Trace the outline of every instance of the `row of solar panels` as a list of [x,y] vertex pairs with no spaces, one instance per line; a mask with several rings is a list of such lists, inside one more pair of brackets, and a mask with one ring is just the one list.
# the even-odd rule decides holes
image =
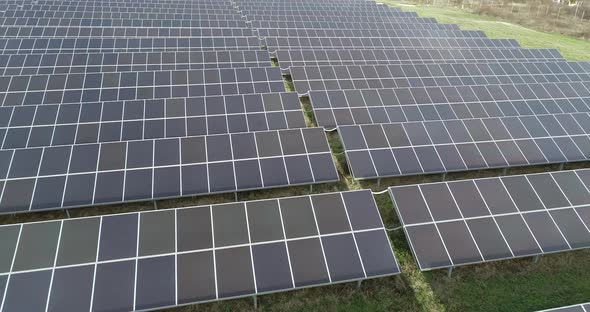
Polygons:
[[[396,274],[400,272],[372,195],[368,190],[148,212],[2,226],[0,231],[3,235],[0,257],[1,305],[8,311],[18,309],[36,310],[48,306],[53,310],[149,309],[251,295]],[[389,191],[417,261],[423,270],[543,254],[588,247],[590,243],[590,210],[586,207],[590,202],[590,175],[588,170],[571,171],[393,187]]]
[[[166,27],[141,28],[137,27],[103,27],[53,26],[8,26],[0,27],[0,37],[5,38],[16,37],[23,38],[84,37],[100,38],[105,37],[131,37],[135,38],[150,37],[227,37],[253,36],[252,30],[243,28],[192,28],[184,27],[180,28]],[[268,28],[257,28],[258,36],[265,37],[396,37],[400,38],[413,37],[432,37],[453,38],[468,37],[479,38],[484,37],[483,33],[476,31],[432,30],[307,30],[288,29],[284,30]]]
[[411,245],[412,251],[422,270],[463,265],[473,263],[544,254],[590,247],[590,210],[587,206],[590,202],[590,170],[579,170],[537,174],[416,185],[389,188],[397,211]]
[[473,170],[583,161],[590,159],[590,132],[584,129],[590,130],[590,115],[584,114],[541,115],[528,118],[520,117],[456,120],[437,122],[414,122],[394,124],[347,126],[338,128],[352,174],[356,179],[360,179]]
[[0,226],[0,302],[3,311],[120,311],[152,309],[274,292],[393,275],[400,272],[371,191],[346,192],[245,202],[86,218]]
[[337,90],[373,88],[377,89],[390,88],[425,87],[441,87],[467,85],[485,85],[531,83],[564,82],[579,82],[590,81],[590,63],[567,63],[549,62],[539,63],[535,62],[519,63],[503,62],[505,63],[469,64],[391,65],[337,66],[303,67],[291,67],[290,71],[295,90],[302,95],[312,90]]
[[[104,53],[86,53],[12,54],[0,55],[0,69],[3,76],[68,73],[173,70],[215,68],[271,67],[270,53],[260,50],[232,51],[126,52]],[[282,50],[277,53],[282,64],[292,64],[289,66],[322,66],[318,69],[310,67],[313,71],[331,69],[325,65],[339,66],[350,65],[374,65],[380,67],[384,64],[426,64],[444,61],[446,69],[453,66],[468,66],[483,63],[477,67],[486,66],[504,67],[504,64],[486,64],[490,63],[512,63],[519,61],[515,66],[522,67],[523,62],[551,62],[564,60],[553,50],[497,49],[430,50],[426,49],[397,49],[389,50]],[[452,65],[452,63],[460,63],[463,65]],[[502,74],[507,74],[506,69]]]
[[206,194],[339,181],[339,178],[323,130],[319,128],[242,133],[166,139],[125,141],[120,143],[81,144],[51,147],[7,150],[1,152],[2,163],[0,184],[4,186],[0,206],[0,211],[6,213],[74,207]]

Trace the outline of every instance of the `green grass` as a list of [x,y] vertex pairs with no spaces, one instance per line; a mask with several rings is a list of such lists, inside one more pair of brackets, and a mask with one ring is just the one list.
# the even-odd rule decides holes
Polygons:
[[557,48],[568,61],[590,61],[590,42],[559,34],[536,31],[525,27],[485,16],[470,13],[454,8],[446,8],[427,6],[417,6],[393,0],[380,0],[384,3],[399,7],[406,11],[415,11],[422,17],[431,17],[436,18],[439,23],[458,24],[462,30],[480,30],[485,32],[488,37],[493,38],[505,38],[516,39],[525,48]]

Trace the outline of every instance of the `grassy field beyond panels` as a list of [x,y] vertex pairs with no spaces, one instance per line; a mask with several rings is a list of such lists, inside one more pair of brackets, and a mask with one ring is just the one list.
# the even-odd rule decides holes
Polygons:
[[454,8],[445,8],[429,6],[419,6],[393,0],[379,0],[381,2],[402,8],[405,11],[413,11],[418,13],[422,17],[431,17],[436,18],[439,23],[452,24],[458,24],[462,30],[480,30],[485,32],[489,38],[516,39],[525,48],[557,48],[565,58],[570,61],[590,61],[590,41],[586,41],[555,33],[551,33],[541,32],[493,18],[470,13]]

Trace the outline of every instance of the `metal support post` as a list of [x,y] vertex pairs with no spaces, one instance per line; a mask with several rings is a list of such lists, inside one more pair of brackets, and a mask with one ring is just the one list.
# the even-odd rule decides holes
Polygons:
[[238,192],[234,192],[234,201],[237,202],[238,200]]
[[309,194],[313,194],[313,184],[310,184],[309,187]]
[[504,168],[502,172],[503,175],[507,175],[508,169],[509,168]]
[[254,309],[256,310],[258,309],[258,305],[257,296],[253,296]]
[[381,185],[381,178],[378,178],[377,181],[377,187],[380,187]]
[[450,267],[448,268],[447,277],[450,278],[452,277],[453,267]]
[[533,263],[536,264],[538,263],[540,259],[540,255],[537,255],[533,257]]
[[443,173],[442,178],[442,182],[445,182],[447,178],[447,173],[445,173],[447,172]]
[[71,218],[70,214],[69,209],[65,209],[66,215],[68,219]]
[[158,208],[157,201],[154,200],[153,202],[153,206],[156,211]]
[[356,285],[358,291],[359,289],[360,291],[362,280],[358,280],[357,283],[357,287]]
[[564,169],[564,163],[560,163],[559,166],[559,171],[565,170]]

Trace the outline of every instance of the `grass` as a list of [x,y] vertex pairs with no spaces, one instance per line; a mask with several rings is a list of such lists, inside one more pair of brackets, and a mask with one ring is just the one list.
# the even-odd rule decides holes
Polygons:
[[431,17],[436,18],[439,23],[458,24],[462,30],[480,30],[485,32],[488,37],[502,39],[508,38],[515,39],[525,48],[557,48],[565,58],[570,61],[590,61],[590,42],[563,35],[556,33],[541,32],[494,18],[470,13],[454,8],[445,8],[429,6],[418,6],[394,0],[380,0],[380,2],[400,7],[404,10],[417,12],[422,17]]

